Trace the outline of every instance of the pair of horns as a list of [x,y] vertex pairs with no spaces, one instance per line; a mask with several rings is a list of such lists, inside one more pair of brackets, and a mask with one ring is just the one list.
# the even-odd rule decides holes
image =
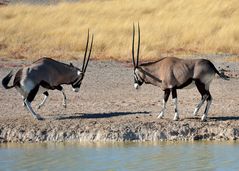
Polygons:
[[83,64],[82,68],[82,72],[85,72],[89,61],[92,49],[94,35],[93,33],[92,35],[90,47],[90,51],[89,51],[87,59],[86,58],[88,49],[89,39],[89,28],[88,30],[87,41],[85,50]]
[[133,23],[133,34],[132,49],[132,57],[134,68],[136,68],[138,66],[139,58],[140,42],[140,27],[138,22],[138,41],[137,56],[136,62],[135,64],[134,50],[134,46],[135,32],[135,26]]

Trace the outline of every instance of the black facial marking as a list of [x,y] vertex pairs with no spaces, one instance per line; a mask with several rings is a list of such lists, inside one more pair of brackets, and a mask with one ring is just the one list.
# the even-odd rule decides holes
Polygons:
[[134,83],[138,84],[140,87],[144,82],[144,80],[139,76],[141,75],[137,75],[134,71]]

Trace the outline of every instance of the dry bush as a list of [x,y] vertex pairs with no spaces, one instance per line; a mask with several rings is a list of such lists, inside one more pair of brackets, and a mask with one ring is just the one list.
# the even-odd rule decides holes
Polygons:
[[163,54],[228,53],[239,54],[239,4],[237,0],[220,1],[218,0],[156,0],[121,0],[99,1],[86,1],[75,3],[62,3],[55,5],[35,5],[19,4],[11,5],[1,8],[0,19],[0,44],[4,45],[0,50],[0,56],[5,56],[14,58],[19,57],[34,59],[44,55],[59,58],[77,58],[82,55],[85,45],[87,29],[90,28],[90,31],[95,34],[95,40],[93,50],[95,58],[102,59],[112,58],[118,60],[131,60],[132,23],[139,21],[141,28],[141,55],[144,60],[157,58]]

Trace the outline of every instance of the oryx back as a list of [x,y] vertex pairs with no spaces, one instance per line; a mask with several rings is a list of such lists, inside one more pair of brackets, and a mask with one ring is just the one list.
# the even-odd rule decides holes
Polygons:
[[47,83],[49,87],[46,88],[52,89],[50,87],[54,88],[55,87],[62,84],[69,84],[74,81],[77,77],[77,68],[54,60],[50,58],[41,58],[41,59],[35,62],[30,66],[26,68],[25,67],[24,76],[27,80],[28,78],[35,81],[34,82],[35,84],[39,84],[45,87],[44,82],[45,84]]

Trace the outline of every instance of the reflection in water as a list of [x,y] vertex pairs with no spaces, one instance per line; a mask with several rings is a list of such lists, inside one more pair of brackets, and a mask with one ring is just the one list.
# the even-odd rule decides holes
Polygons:
[[101,171],[126,170],[150,170],[152,171],[165,170],[239,170],[239,165],[238,161],[239,155],[239,143],[205,143],[201,142],[193,143],[188,142],[186,143],[52,143],[30,144],[0,144],[0,170],[82,170],[88,170],[92,171],[97,170]]

